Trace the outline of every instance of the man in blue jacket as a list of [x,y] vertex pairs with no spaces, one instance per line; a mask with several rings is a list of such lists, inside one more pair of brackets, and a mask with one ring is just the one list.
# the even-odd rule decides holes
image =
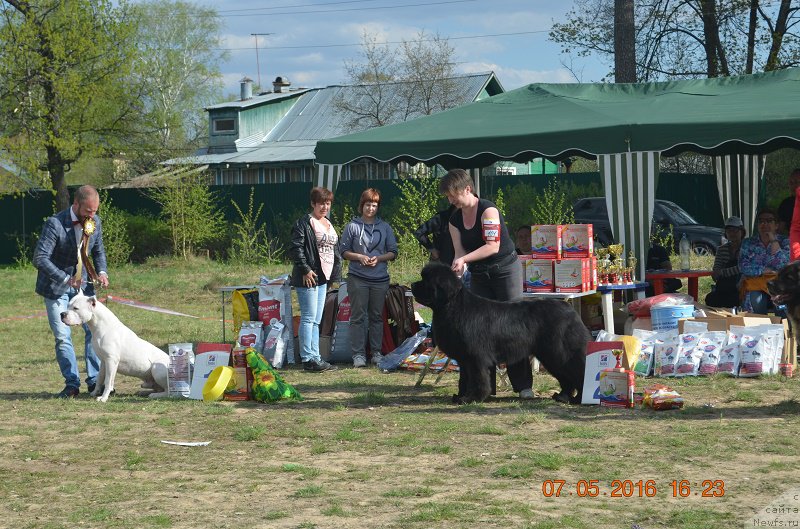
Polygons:
[[[83,287],[85,295],[94,295],[94,283],[86,279],[92,279],[104,287],[108,286],[106,256],[103,244],[101,222],[97,214],[99,207],[99,195],[95,188],[87,185],[79,188],[75,193],[73,205],[47,219],[44,225],[34,253],[33,264],[38,270],[35,292],[44,298],[49,324],[55,337],[55,348],[56,358],[65,381],[65,388],[55,396],[62,398],[71,398],[78,395],[81,384],[76,356],[71,339],[71,328],[61,321],[61,313],[67,310],[70,299]],[[91,345],[91,331],[83,324],[85,335],[85,359],[87,375],[86,382],[89,392],[93,391],[100,364]],[[83,258],[79,267],[79,255],[86,256],[85,263]],[[87,278],[90,273],[96,277]]]

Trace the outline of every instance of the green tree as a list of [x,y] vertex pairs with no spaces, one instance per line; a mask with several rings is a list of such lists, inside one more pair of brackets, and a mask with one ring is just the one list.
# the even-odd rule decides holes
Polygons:
[[219,239],[224,229],[223,213],[217,206],[217,196],[210,189],[207,183],[207,176],[202,174],[187,174],[171,182],[164,187],[155,189],[150,192],[151,198],[162,206],[161,215],[170,226],[174,255],[186,259],[202,245]]
[[[712,77],[746,74],[800,65],[800,41],[796,30],[800,17],[800,8],[790,0],[769,1],[765,0],[634,0],[635,50],[637,77],[638,81],[654,81],[665,79]],[[614,65],[614,38],[615,0],[576,0],[573,7],[564,17],[565,22],[557,22],[551,27],[550,38],[559,44],[565,53],[582,56],[594,55],[607,65]]]
[[115,7],[110,0],[4,0],[0,6],[0,124],[0,150],[5,150],[13,161],[29,174],[39,174],[48,179],[56,195],[56,206],[60,209],[68,207],[70,200],[64,176],[74,162],[85,156],[102,156],[114,151],[120,141],[130,130],[130,122],[139,114],[138,97],[125,85],[135,54],[132,37],[134,28],[124,2]]
[[138,174],[150,171],[154,165],[166,159],[186,155],[194,151],[207,135],[207,118],[203,109],[219,98],[222,90],[220,66],[228,57],[220,37],[222,23],[215,10],[179,0],[169,1],[151,0],[131,6],[137,25],[136,41],[138,56],[130,84],[140,93],[144,105],[142,119],[132,140],[127,156],[131,163],[131,172]]

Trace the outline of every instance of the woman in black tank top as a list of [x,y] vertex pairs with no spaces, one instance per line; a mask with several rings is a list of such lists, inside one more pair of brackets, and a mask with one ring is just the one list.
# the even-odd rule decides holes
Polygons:
[[[473,193],[474,183],[468,173],[462,169],[452,169],[441,179],[440,190],[456,209],[450,219],[450,229],[455,253],[452,268],[457,275],[462,276],[468,266],[471,276],[470,291],[486,298],[501,301],[519,300],[522,296],[522,270],[511,238],[503,216],[492,202],[478,197]],[[508,374],[513,388],[523,398],[533,398],[531,365],[528,360],[508,366]],[[495,392],[495,377],[491,376],[493,395]]]

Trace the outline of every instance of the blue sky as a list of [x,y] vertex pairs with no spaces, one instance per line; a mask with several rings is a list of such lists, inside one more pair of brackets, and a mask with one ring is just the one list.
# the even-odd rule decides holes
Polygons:
[[[226,93],[238,93],[238,81],[245,75],[257,80],[260,68],[261,85],[267,88],[277,75],[288,77],[294,87],[318,87],[347,82],[342,62],[357,59],[363,30],[389,42],[413,39],[420,30],[448,38],[455,51],[458,72],[469,73],[493,70],[507,90],[535,82],[587,82],[599,80],[606,70],[596,60],[562,56],[557,45],[548,41],[547,34],[554,20],[562,20],[573,4],[570,0],[271,0],[223,0],[212,3],[226,25],[222,31],[225,48],[230,49],[230,59],[222,67]],[[251,33],[272,33],[258,38],[258,69],[256,61],[255,38]]]

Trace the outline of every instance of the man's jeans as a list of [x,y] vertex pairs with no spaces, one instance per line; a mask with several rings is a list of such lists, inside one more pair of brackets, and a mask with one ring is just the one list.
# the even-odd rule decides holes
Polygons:
[[[77,360],[71,337],[71,327],[61,322],[61,313],[68,309],[69,300],[77,294],[77,290],[72,289],[57,299],[44,298],[49,324],[55,337],[55,351],[58,364],[65,381],[66,386],[77,388],[81,386]],[[87,386],[95,383],[99,368],[99,361],[93,349],[91,342],[91,333],[88,326],[84,324],[83,328],[85,332],[85,343],[84,352],[87,376],[86,380]]]
[[312,288],[296,287],[295,289],[301,314],[298,332],[301,349],[300,354],[302,362],[313,361],[319,362],[321,358],[319,348],[319,328],[323,314],[327,290],[327,283]]

